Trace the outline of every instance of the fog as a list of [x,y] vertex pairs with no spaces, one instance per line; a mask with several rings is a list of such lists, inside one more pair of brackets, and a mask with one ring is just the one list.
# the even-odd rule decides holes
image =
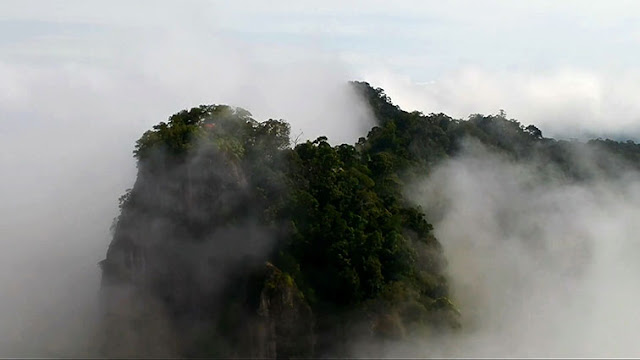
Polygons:
[[[71,25],[71,30],[3,44],[0,60],[0,196],[0,357],[82,356],[90,354],[98,318],[99,262],[104,258],[111,236],[108,229],[117,213],[117,199],[135,181],[136,169],[131,152],[136,139],[146,130],[179,110],[202,104],[223,103],[244,107],[257,119],[282,118],[292,123],[292,137],[304,140],[326,134],[332,143],[353,142],[374,124],[369,111],[344,84],[368,71],[356,71],[338,55],[315,43],[284,45],[276,41],[259,44],[226,34],[214,25],[222,16],[211,6],[153,4],[153,17],[148,14],[149,3],[133,5],[129,2],[29,2],[20,0],[2,9],[1,19],[27,21],[26,27]],[[474,150],[444,164],[414,189],[420,194],[413,196],[427,211],[448,257],[453,296],[463,314],[463,333],[456,337],[389,345],[386,355],[473,356],[637,356],[636,334],[640,312],[634,303],[640,287],[635,280],[640,189],[637,173],[585,184],[566,184],[559,180],[541,180],[529,166],[512,164],[489,153]],[[635,129],[637,74],[628,71],[611,77],[572,70],[550,72],[538,79],[536,72],[499,74],[461,69],[446,76],[433,88],[395,86],[397,77],[371,76],[365,79],[382,88],[408,110],[446,111],[455,117],[505,108],[509,115],[560,134],[573,130],[622,132]],[[401,8],[411,12],[414,4],[408,3]],[[610,114],[615,123],[602,122]],[[444,11],[459,16],[457,8]]]
[[607,136],[624,140],[640,137],[640,107],[632,94],[637,94],[640,75],[636,69],[611,69],[606,72],[599,72],[592,69],[570,66],[541,71],[511,70],[497,70],[486,67],[470,65],[440,74],[426,82],[419,82],[407,76],[402,76],[386,70],[372,71],[367,78],[372,82],[384,84],[384,88],[403,109],[416,109],[428,113],[443,112],[453,117],[464,118],[474,113],[496,113],[502,108],[512,117],[523,123],[537,125],[546,136],[557,138],[575,138],[586,139]]
[[[533,163],[515,163],[486,149],[470,140],[461,155],[443,163],[423,181],[406,190],[425,209],[445,250],[453,299],[462,311],[462,330],[455,336],[415,339],[386,346],[382,356],[443,357],[634,357],[640,350],[636,335],[640,329],[640,310],[636,303],[640,290],[637,278],[640,268],[637,258],[640,249],[638,217],[640,213],[640,174],[621,170],[616,178],[595,177],[587,182],[576,183],[566,180],[554,169],[537,161]],[[355,355],[370,354],[370,343],[354,346]],[[574,160],[590,167],[589,157],[581,156]]]
[[[206,51],[191,33],[167,29],[161,42],[143,31],[118,38],[134,50],[114,62],[92,61],[76,56],[34,61],[5,57],[0,59],[0,73],[4,81],[0,85],[0,142],[4,148],[0,155],[0,191],[3,200],[0,204],[0,275],[0,355],[5,356],[82,356],[88,353],[95,326],[100,275],[97,263],[104,258],[110,239],[109,227],[117,212],[117,198],[134,183],[136,170],[132,152],[135,141],[144,131],[182,109],[202,104],[226,103],[243,107],[251,111],[256,119],[283,118],[292,123],[292,135],[302,141],[326,134],[332,142],[355,141],[371,124],[369,113],[347,86],[348,72],[341,64],[313,53],[298,57],[285,66],[261,60],[267,57],[264,50],[212,38]],[[82,45],[88,52],[113,44],[100,43]]]

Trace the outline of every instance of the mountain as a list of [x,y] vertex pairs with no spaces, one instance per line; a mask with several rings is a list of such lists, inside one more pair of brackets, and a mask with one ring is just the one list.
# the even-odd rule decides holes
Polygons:
[[[137,141],[134,153],[139,168],[136,183],[120,199],[121,212],[113,226],[113,239],[101,264],[104,307],[104,356],[277,357],[345,356],[349,341],[356,339],[375,342],[415,335],[424,337],[460,329],[459,311],[450,295],[445,253],[423,211],[404,195],[409,184],[428,175],[435,166],[459,153],[467,141],[476,141],[516,162],[543,162],[542,173],[552,168],[571,181],[585,181],[596,176],[615,176],[621,168],[637,169],[640,144],[598,139],[583,143],[545,138],[539,129],[500,115],[472,115],[465,121],[444,115],[401,111],[383,91],[364,82],[351,82],[352,86],[370,106],[378,123],[355,144],[330,145],[325,137],[291,146],[290,127],[284,120],[256,121],[246,109],[222,105],[204,105],[177,113],[147,132]],[[575,153],[595,153],[590,164],[575,161]]]

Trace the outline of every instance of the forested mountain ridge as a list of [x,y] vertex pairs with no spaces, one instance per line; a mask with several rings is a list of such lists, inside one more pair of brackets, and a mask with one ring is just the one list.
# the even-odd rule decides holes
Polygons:
[[[135,156],[138,161],[138,176],[134,187],[121,198],[121,213],[114,223],[114,237],[102,266],[107,311],[105,352],[117,350],[115,355],[254,357],[344,356],[347,341],[355,336],[376,339],[397,339],[408,335],[429,336],[430,332],[454,331],[460,326],[455,299],[450,298],[445,255],[422,210],[403,196],[404,187],[416,178],[426,176],[435,165],[459,152],[465,139],[471,138],[517,162],[545,158],[571,181],[588,179],[624,167],[639,167],[640,145],[599,139],[584,143],[546,139],[535,125],[525,127],[504,115],[472,115],[468,120],[457,120],[445,115],[402,111],[381,90],[359,81],[352,85],[369,104],[378,123],[354,145],[330,145],[324,137],[291,146],[289,125],[283,120],[256,121],[247,110],[223,105],[205,105],[177,113],[144,134],[136,144]],[[597,169],[576,163],[572,154],[598,148],[615,155],[616,162],[596,158]]]

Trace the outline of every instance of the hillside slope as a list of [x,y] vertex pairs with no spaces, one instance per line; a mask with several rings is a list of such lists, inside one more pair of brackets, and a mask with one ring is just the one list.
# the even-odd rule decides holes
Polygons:
[[[580,143],[546,139],[534,125],[525,127],[503,115],[473,115],[467,120],[457,120],[444,115],[401,111],[382,91],[362,82],[353,82],[354,88],[368,101],[379,123],[355,144],[332,146],[323,137],[291,147],[288,124],[280,120],[256,121],[248,111],[223,105],[207,105],[179,112],[144,134],[136,144],[138,174],[135,186],[121,198],[121,213],[114,223],[114,238],[102,263],[105,310],[105,356],[127,356],[250,357],[344,356],[348,341],[356,337],[376,341],[455,330],[460,326],[455,299],[450,299],[445,255],[421,209],[402,195],[407,184],[428,174],[435,165],[453,156],[471,138],[515,161],[546,161],[572,181],[581,181],[625,168],[637,168],[640,145],[602,140]],[[616,155],[595,160],[595,167],[574,162],[574,153],[594,151]]]

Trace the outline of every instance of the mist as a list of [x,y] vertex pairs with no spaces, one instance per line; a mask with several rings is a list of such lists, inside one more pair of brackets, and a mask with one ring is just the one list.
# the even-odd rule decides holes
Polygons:
[[428,113],[442,112],[457,118],[464,118],[475,113],[496,113],[502,108],[511,116],[524,123],[537,125],[547,136],[555,138],[570,138],[587,139],[599,137],[610,137],[623,140],[640,137],[640,127],[638,123],[640,109],[633,95],[638,92],[638,71],[634,69],[611,69],[605,73],[584,67],[566,66],[540,71],[492,69],[488,67],[470,65],[439,74],[435,77],[422,82],[384,70],[370,72],[367,78],[372,82],[384,84],[383,88],[392,94],[402,108],[419,110]]
[[621,168],[615,179],[599,174],[588,156],[578,156],[573,160],[592,167],[594,179],[583,182],[570,181],[542,159],[516,163],[500,154],[493,153],[472,140],[468,141],[460,155],[441,164],[421,182],[407,188],[407,192],[424,210],[445,250],[452,297],[461,310],[462,330],[457,333],[409,340],[384,346],[382,350],[369,344],[353,345],[356,356],[368,355],[426,357],[634,357],[640,350],[636,335],[640,328],[640,310],[636,304],[640,289],[637,278],[640,268],[637,259],[640,248],[638,239],[640,208],[640,174]]
[[[0,190],[3,200],[0,204],[1,253],[0,258],[0,354],[7,357],[72,356],[89,356],[99,319],[98,294],[100,286],[99,260],[104,259],[111,237],[109,228],[118,211],[118,197],[133,185],[137,173],[132,153],[135,142],[147,129],[178,111],[202,104],[225,103],[243,107],[251,111],[256,119],[283,118],[292,123],[292,137],[302,141],[327,134],[332,142],[353,142],[371,126],[368,110],[348,87],[349,71],[339,61],[320,57],[309,45],[307,54],[298,56],[285,66],[280,62],[269,62],[266,50],[212,36],[217,31],[199,32],[187,27],[177,30],[168,26],[162,30],[163,40],[143,29],[118,28],[110,34],[114,38],[42,38],[39,47],[62,52],[52,54],[42,51],[33,57],[10,52],[0,58],[0,74],[4,80],[0,86],[0,140],[4,150],[0,155]],[[86,51],[81,55],[66,51],[73,46]],[[134,50],[121,52],[123,46]],[[179,16],[169,10],[167,16]]]
[[[570,131],[637,133],[637,85],[638,73],[628,70],[607,77],[590,70],[562,69],[545,73],[453,69],[432,86],[398,85],[396,75],[385,77],[364,69],[355,70],[345,57],[374,62],[377,57],[356,45],[368,43],[362,39],[347,39],[354,53],[333,51],[321,41],[248,40],[242,28],[256,19],[284,28],[287,23],[263,17],[264,13],[296,8],[295,20],[304,22],[307,7],[294,3],[258,9],[248,18],[244,8],[218,11],[219,3],[195,1],[177,4],[113,1],[106,3],[31,1],[3,2],[1,20],[22,22],[38,36],[21,33],[18,40],[2,38],[0,60],[0,172],[0,355],[4,357],[89,356],[99,322],[100,260],[104,259],[112,235],[108,230],[118,212],[118,197],[134,184],[137,169],[131,153],[135,142],[145,130],[180,110],[203,104],[230,104],[248,109],[258,121],[274,118],[290,121],[292,138],[302,141],[326,134],[332,144],[353,143],[375,124],[370,111],[345,83],[359,77],[381,87],[401,106],[463,117],[476,112],[492,113],[503,107],[509,115],[540,127],[547,134],[570,135]],[[587,183],[568,183],[550,169],[541,177],[537,165],[517,164],[472,145],[459,157],[446,162],[408,190],[425,210],[446,253],[454,300],[462,312],[463,328],[459,335],[390,345],[372,356],[637,356],[635,336],[640,313],[634,303],[640,287],[633,279],[638,266],[636,260],[640,183],[638,174],[621,171],[617,179],[599,177]],[[470,23],[478,17],[476,10],[462,14],[456,6],[435,12]],[[362,34],[362,27],[327,27],[323,17],[311,29]],[[408,2],[394,9],[404,30],[403,14],[415,12],[415,3]],[[425,67],[425,59],[454,64],[433,51],[413,64]],[[370,16],[393,11],[384,2],[366,9]],[[400,56],[374,41],[372,47],[382,49],[377,60]],[[619,11],[628,12],[626,5],[607,12],[607,22],[614,22]],[[360,3],[341,11],[352,14],[363,9]],[[366,354],[368,344],[356,344],[356,354]],[[226,22],[234,24],[233,32],[215,25]],[[488,11],[501,15],[496,1]],[[431,5],[419,9],[421,15],[428,16]],[[433,30],[422,28],[422,39]],[[594,11],[593,18],[602,18],[602,11]],[[453,43],[448,36],[442,36],[443,43]]]

